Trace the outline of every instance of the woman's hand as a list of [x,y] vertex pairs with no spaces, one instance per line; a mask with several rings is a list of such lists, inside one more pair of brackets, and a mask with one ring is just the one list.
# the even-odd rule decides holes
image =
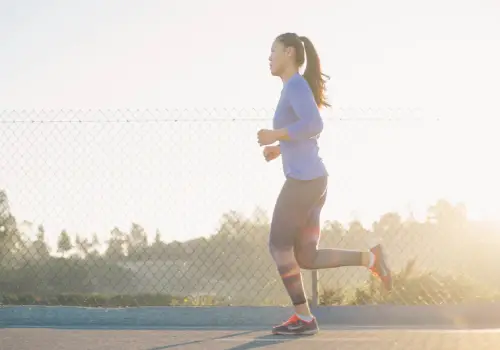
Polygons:
[[277,134],[275,130],[262,129],[257,133],[258,142],[260,146],[270,145],[274,143],[279,140],[278,139]]
[[288,131],[285,127],[281,129],[274,130],[262,129],[260,130],[257,135],[259,144],[262,146],[266,145],[270,145],[278,141],[286,141],[290,140],[289,133],[288,135]]
[[280,146],[279,146],[273,145],[275,146],[266,146],[263,151],[263,155],[266,161],[268,162],[273,160],[280,156]]

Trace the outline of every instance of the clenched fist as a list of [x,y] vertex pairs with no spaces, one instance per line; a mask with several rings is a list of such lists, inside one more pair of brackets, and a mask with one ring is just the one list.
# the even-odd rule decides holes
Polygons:
[[268,162],[273,160],[280,156],[280,147],[275,145],[271,146],[266,146],[263,151],[263,155],[266,161]]

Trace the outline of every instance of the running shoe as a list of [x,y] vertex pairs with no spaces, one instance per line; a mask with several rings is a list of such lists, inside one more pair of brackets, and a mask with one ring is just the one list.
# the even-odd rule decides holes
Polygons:
[[278,335],[312,335],[317,334],[319,330],[316,318],[309,322],[300,319],[297,315],[293,315],[289,320],[280,325],[273,327],[272,333]]
[[386,258],[382,246],[379,244],[369,250],[374,254],[375,258],[374,264],[370,269],[371,273],[375,276],[380,278],[386,290],[392,290],[392,279],[391,272],[386,261]]

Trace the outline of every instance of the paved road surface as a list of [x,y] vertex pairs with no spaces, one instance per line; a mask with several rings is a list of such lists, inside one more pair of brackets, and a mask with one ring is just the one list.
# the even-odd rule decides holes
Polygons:
[[103,330],[18,328],[16,329],[0,329],[0,350],[91,350],[156,350],[177,349],[184,350],[197,349],[216,350],[227,349],[236,350],[259,349],[279,349],[296,350],[300,349],[343,350],[384,350],[388,349],[419,350],[488,350],[500,349],[500,330],[451,331],[443,330],[362,329],[325,329],[316,336],[300,338],[273,336],[266,331],[238,330],[142,330]]

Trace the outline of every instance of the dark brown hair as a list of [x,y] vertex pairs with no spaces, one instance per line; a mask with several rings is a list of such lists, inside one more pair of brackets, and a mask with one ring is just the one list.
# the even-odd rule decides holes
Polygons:
[[303,65],[307,58],[307,64],[303,76],[308,83],[313,93],[316,103],[319,107],[323,106],[330,107],[330,105],[327,101],[325,95],[326,88],[325,86],[326,80],[330,78],[329,76],[321,72],[321,66],[318,54],[313,44],[307,37],[303,36],[299,37],[296,33],[285,33],[278,36],[276,40],[282,43],[286,47],[294,47],[296,54],[296,62],[299,67]]

